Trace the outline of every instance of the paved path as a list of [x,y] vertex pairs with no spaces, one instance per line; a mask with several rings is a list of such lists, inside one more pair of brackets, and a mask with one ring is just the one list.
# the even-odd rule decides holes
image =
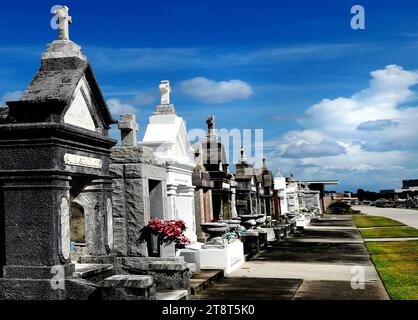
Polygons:
[[[207,299],[224,300],[249,299],[388,299],[388,296],[372,263],[359,233],[353,226],[351,216],[325,216],[321,221],[315,222],[301,233],[296,235],[292,239],[270,248],[244,264],[241,268],[231,274],[213,287],[202,292],[193,298],[202,300]],[[355,290],[351,286],[351,280],[359,268],[364,272],[364,289]]]
[[418,210],[405,209],[395,208],[381,208],[369,206],[354,206],[353,209],[357,210],[361,210],[365,214],[375,216],[380,216],[393,219],[403,223],[414,228],[418,229]]

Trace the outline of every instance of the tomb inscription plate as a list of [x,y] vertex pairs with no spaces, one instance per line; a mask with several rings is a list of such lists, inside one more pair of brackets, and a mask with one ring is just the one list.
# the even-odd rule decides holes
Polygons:
[[79,155],[66,153],[64,156],[64,163],[67,165],[77,166],[93,168],[100,169],[102,168],[103,164],[102,160],[100,159],[89,157],[81,156]]

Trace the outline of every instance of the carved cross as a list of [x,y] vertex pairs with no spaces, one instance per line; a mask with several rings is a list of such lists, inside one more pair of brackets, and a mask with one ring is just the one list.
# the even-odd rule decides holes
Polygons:
[[122,145],[125,146],[136,146],[137,144],[137,137],[138,125],[136,122],[136,118],[135,114],[122,114],[120,117],[119,125],[118,126],[121,132],[121,137]]
[[58,22],[59,36],[59,40],[69,40],[69,24],[72,23],[72,18],[69,14],[69,8],[66,6],[61,6],[56,8],[53,12],[58,19],[59,23]]

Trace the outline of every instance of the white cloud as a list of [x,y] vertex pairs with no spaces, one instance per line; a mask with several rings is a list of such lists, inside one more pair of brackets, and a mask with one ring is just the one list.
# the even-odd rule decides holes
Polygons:
[[135,95],[130,101],[130,103],[136,106],[149,106],[154,104],[158,101],[159,95],[157,91],[153,88],[148,90],[143,90],[135,94]]
[[[338,43],[331,44],[327,43],[307,44],[301,44],[297,45],[276,47],[265,47],[249,50],[233,50],[221,48],[201,47],[169,48],[116,48],[93,46],[87,46],[84,48],[92,64],[97,68],[111,72],[129,72],[141,70],[180,70],[202,68],[213,68],[237,66],[262,65],[280,63],[287,63],[300,60],[328,60],[343,57],[349,55],[354,51],[358,54],[364,54],[372,52],[379,49],[374,45],[365,46],[364,44]],[[7,53],[10,48],[3,48]],[[0,46],[0,54],[3,52]]]
[[219,82],[203,77],[197,77],[183,81],[179,85],[180,89],[183,93],[203,102],[210,103],[222,103],[240,99],[247,99],[253,94],[253,90],[249,84],[243,81],[239,80],[219,81]]
[[406,105],[415,103],[416,95],[412,87],[418,83],[418,72],[405,70],[398,65],[389,65],[383,69],[370,72],[371,78],[369,87],[354,94],[350,97],[341,97],[334,99],[325,99],[307,109],[303,118],[298,121],[305,130],[291,131],[280,137],[277,149],[270,155],[276,158],[276,166],[305,178],[339,178],[344,185],[357,186],[375,186],[383,188],[397,187],[404,178],[418,177],[418,145],[416,138],[418,131],[418,107]]
[[115,98],[107,99],[107,103],[112,114],[114,117],[118,118],[120,114],[131,113],[136,113],[137,111],[133,105],[124,103],[120,101],[121,100]]
[[290,144],[286,146],[286,150],[281,154],[282,157],[287,158],[315,158],[329,156],[333,156],[346,153],[345,148],[333,141],[323,140],[318,143],[309,143],[303,142],[294,144]]

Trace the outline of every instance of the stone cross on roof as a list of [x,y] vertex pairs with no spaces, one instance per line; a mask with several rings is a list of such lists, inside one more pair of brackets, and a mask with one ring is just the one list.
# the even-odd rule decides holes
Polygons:
[[59,40],[69,40],[69,24],[72,23],[72,18],[69,14],[69,8],[66,6],[57,6],[53,11],[52,13],[58,18],[59,24],[58,22],[59,36]]
[[129,146],[133,147],[137,145],[137,137],[138,125],[136,121],[136,116],[133,114],[122,114],[120,117],[119,125],[118,126],[121,132],[121,137],[122,145],[125,146]]
[[171,89],[170,84],[168,80],[162,80],[159,86],[159,87],[161,94],[161,105],[170,105],[170,95]]
[[[72,21],[72,17],[70,17],[68,13],[70,9],[66,6],[57,6],[52,7],[51,13],[55,15],[51,21],[51,27],[54,29],[59,29],[59,35],[58,39],[49,44],[46,52],[42,54],[42,60],[49,59],[63,58],[70,57],[76,57],[81,59],[87,62],[87,58],[82,54],[80,46],[79,46],[69,39],[69,25]],[[55,23],[56,19],[58,19],[58,24]]]
[[161,95],[161,98],[160,105],[157,106],[154,115],[162,115],[175,114],[175,110],[174,106],[170,103],[170,97],[171,89],[170,82],[167,80],[162,80],[160,83],[159,87]]

